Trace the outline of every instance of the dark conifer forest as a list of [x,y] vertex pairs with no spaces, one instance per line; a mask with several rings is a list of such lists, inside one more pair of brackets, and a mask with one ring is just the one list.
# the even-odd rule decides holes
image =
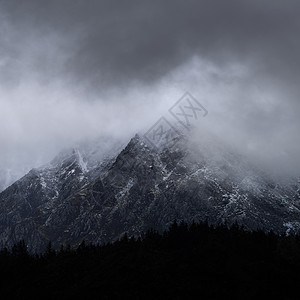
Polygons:
[[72,299],[76,297],[93,297],[93,299],[219,299],[252,299],[265,297],[267,299],[299,299],[300,259],[300,236],[281,236],[261,231],[249,232],[236,225],[229,227],[222,225],[213,228],[206,223],[190,224],[174,222],[167,232],[161,233],[151,229],[139,238],[130,238],[126,235],[120,240],[111,244],[101,245],[88,245],[84,241],[75,249],[66,246],[57,251],[53,250],[50,242],[43,254],[28,254],[26,243],[22,240],[11,249],[2,249],[0,254],[1,288],[2,299]]

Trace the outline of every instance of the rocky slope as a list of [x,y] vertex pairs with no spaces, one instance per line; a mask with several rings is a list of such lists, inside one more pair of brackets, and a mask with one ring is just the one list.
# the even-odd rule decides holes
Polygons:
[[32,171],[0,194],[0,246],[9,246],[21,239],[25,239],[31,251],[43,251],[48,241],[52,241],[54,247],[64,244],[78,245],[82,240],[95,243],[101,243],[114,240],[126,232],[130,235],[137,235],[151,227],[161,230],[165,229],[174,219],[183,219],[187,221],[207,220],[212,223],[226,222],[231,223],[236,221],[250,229],[260,228],[280,232],[298,232],[300,225],[300,212],[299,183],[279,184],[237,154],[217,143],[193,144],[183,136],[173,148],[152,149],[142,138],[136,135],[118,155],[111,154],[100,159],[92,155],[93,151],[81,151],[77,149],[61,154],[47,166]]

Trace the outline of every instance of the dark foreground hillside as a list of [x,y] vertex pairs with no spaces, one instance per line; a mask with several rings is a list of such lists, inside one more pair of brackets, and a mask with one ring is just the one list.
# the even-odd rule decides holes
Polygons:
[[206,299],[249,299],[265,297],[269,299],[299,299],[300,291],[299,285],[300,275],[300,240],[299,236],[280,237],[271,233],[255,232],[246,232],[235,225],[229,229],[225,226],[211,227],[204,223],[191,225],[174,223],[169,230],[162,235],[154,231],[150,231],[137,240],[124,237],[121,241],[103,246],[87,245],[83,243],[75,250],[66,247],[57,252],[48,247],[43,255],[32,256],[27,253],[25,243],[21,242],[10,250],[4,249],[0,253],[1,299],[72,299],[76,297],[93,297],[93,299]]

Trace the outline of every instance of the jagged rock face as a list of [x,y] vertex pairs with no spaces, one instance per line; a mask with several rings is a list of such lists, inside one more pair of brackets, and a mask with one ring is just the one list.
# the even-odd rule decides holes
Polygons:
[[[84,152],[85,149],[70,149],[72,150],[62,152],[49,164],[38,169],[33,169],[29,173],[9,187],[0,194],[0,246],[10,246],[21,239],[25,239],[32,251],[42,251],[46,241],[52,239],[53,233],[43,230],[43,225],[47,225],[48,220],[55,212],[58,205],[64,201],[82,187],[98,176],[104,167],[108,164],[109,158],[105,155],[102,156],[102,161],[96,161],[89,151]],[[65,222],[61,218],[60,222]]]
[[279,186],[238,155],[223,149],[213,156],[209,149],[190,147],[185,139],[180,140],[172,150],[167,148],[156,150],[149,148],[141,138],[136,135],[117,156],[92,165],[77,150],[56,159],[48,166],[38,170],[34,170],[0,194],[0,225],[1,233],[0,238],[2,246],[9,246],[23,237],[33,251],[42,252],[50,239],[55,247],[64,244],[78,245],[83,239],[88,242],[101,243],[114,240],[126,232],[132,235],[137,235],[151,227],[161,230],[165,229],[174,219],[183,219],[187,221],[207,220],[212,223],[226,222],[231,223],[237,221],[249,229],[261,228],[267,230],[273,229],[278,232],[299,230],[300,222],[299,184]]

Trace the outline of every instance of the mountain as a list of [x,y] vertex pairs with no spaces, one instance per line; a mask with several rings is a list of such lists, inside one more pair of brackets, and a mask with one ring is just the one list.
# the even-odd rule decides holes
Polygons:
[[0,192],[4,191],[4,190],[12,184],[19,179],[30,170],[30,167],[23,166],[23,167],[18,166],[18,168],[10,168],[6,166],[1,166],[0,169]]
[[62,244],[78,245],[83,239],[87,242],[100,243],[112,241],[120,237],[126,232],[130,235],[138,235],[151,227],[163,231],[176,219],[183,219],[188,222],[206,220],[213,224],[225,222],[229,223],[238,222],[250,230],[259,228],[279,232],[298,232],[300,228],[300,183],[294,180],[283,183],[273,179],[243,157],[214,138],[196,142],[185,136],[180,137],[174,147],[163,147],[156,149],[151,148],[142,137],[135,135],[121,152],[113,145],[114,152],[107,146],[100,156],[96,149],[101,143],[96,146],[71,149],[60,154],[49,164],[38,169],[34,169],[0,194],[0,246],[10,246],[21,239],[25,240],[31,251],[42,252],[50,240],[56,249]]

